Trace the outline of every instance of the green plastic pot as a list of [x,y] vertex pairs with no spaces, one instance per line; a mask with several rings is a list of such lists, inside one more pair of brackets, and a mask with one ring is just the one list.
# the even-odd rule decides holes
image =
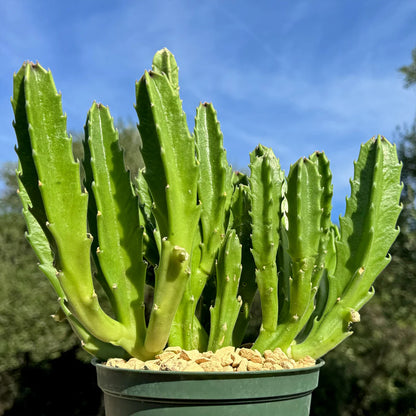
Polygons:
[[325,362],[319,360],[316,366],[307,368],[288,370],[248,372],[241,373],[233,372],[178,372],[135,370],[108,367],[92,360],[96,367],[98,384],[104,393],[106,416],[164,415],[175,416],[229,416],[233,415],[244,416],[248,415],[275,416],[305,416],[309,415],[312,392],[318,385],[319,371]]

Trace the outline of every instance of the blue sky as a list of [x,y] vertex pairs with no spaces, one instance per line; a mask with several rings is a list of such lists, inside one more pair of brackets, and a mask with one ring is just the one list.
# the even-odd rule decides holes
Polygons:
[[12,93],[12,74],[19,69],[24,60],[40,61],[41,65],[52,70],[56,86],[62,93],[64,110],[68,115],[68,130],[81,131],[93,99],[108,105],[114,118],[135,121],[134,100],[134,83],[151,64],[153,53],[166,46],[174,53],[180,68],[181,95],[192,131],[196,106],[202,101],[212,101],[218,113],[229,161],[237,168],[247,167],[250,153],[258,143],[272,147],[287,173],[291,162],[316,150],[324,150],[330,160],[334,178],[334,217],[343,212],[345,196],[349,193],[349,182],[360,144],[376,134],[382,134],[392,141],[397,141],[396,126],[411,125],[416,113],[416,91],[403,89],[403,76],[396,70],[401,66],[410,63],[411,51],[416,45],[416,2],[412,0],[323,0],[265,1],[210,0],[205,2],[186,0],[118,1],[96,0],[49,1],[1,0],[0,7],[0,162],[17,160],[13,149],[15,141],[10,100]]

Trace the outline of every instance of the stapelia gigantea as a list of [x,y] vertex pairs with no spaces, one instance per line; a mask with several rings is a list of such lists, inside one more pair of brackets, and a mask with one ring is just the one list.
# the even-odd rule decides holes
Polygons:
[[[83,170],[73,156],[71,139],[66,132],[66,119],[51,74],[38,64],[25,63],[14,77],[13,107],[17,140],[19,192],[28,229],[27,237],[39,259],[39,266],[49,279],[58,296],[61,316],[66,317],[87,351],[100,358],[133,356],[144,359],[152,358],[168,344],[188,349],[213,350],[230,345],[238,346],[243,341],[250,318],[250,309],[257,292],[261,302],[262,322],[253,346],[260,351],[279,347],[296,359],[309,355],[317,359],[351,334],[351,323],[359,321],[359,310],[374,294],[372,283],[389,262],[388,252],[398,233],[396,223],[400,210],[400,166],[395,147],[382,137],[372,138],[362,146],[355,168],[345,214],[340,220],[339,227],[331,222],[332,177],[328,160],[323,152],[316,152],[292,165],[286,178],[272,149],[259,145],[250,155],[250,175],[234,172],[228,163],[216,112],[211,104],[203,103],[197,108],[194,131],[190,132],[179,95],[178,68],[172,53],[164,49],[156,53],[151,71],[146,71],[136,85],[136,104],[144,165],[135,178],[125,169],[122,149],[108,108],[94,102],[88,113],[85,130]],[[146,275],[152,272],[154,276],[154,298],[149,306],[150,318],[145,317]],[[95,283],[101,286],[111,305],[112,316],[103,310],[95,290]]]

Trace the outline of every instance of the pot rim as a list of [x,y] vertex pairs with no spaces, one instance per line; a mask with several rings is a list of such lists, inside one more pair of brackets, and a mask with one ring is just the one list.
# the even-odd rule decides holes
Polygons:
[[314,372],[318,371],[326,362],[321,358],[319,358],[314,366],[289,369],[273,370],[263,370],[239,372],[219,371],[208,372],[202,371],[174,371],[152,370],[144,370],[107,366],[95,357],[90,362],[96,367],[111,371],[141,374],[152,375],[166,375],[167,377],[172,376],[194,376],[198,377],[202,376],[215,378],[215,374],[222,378],[227,377],[231,378],[246,377],[257,377],[261,376],[264,377],[290,375],[290,374]]

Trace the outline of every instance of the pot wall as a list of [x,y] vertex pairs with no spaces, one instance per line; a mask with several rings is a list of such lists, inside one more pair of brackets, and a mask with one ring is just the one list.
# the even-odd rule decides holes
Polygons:
[[289,370],[234,373],[216,373],[168,372],[122,369],[109,367],[93,362],[97,370],[98,385],[103,390],[106,410],[106,416],[131,416],[135,415],[204,416],[258,415],[265,416],[309,416],[312,391],[317,387],[320,367],[325,363],[321,360],[315,367]]

